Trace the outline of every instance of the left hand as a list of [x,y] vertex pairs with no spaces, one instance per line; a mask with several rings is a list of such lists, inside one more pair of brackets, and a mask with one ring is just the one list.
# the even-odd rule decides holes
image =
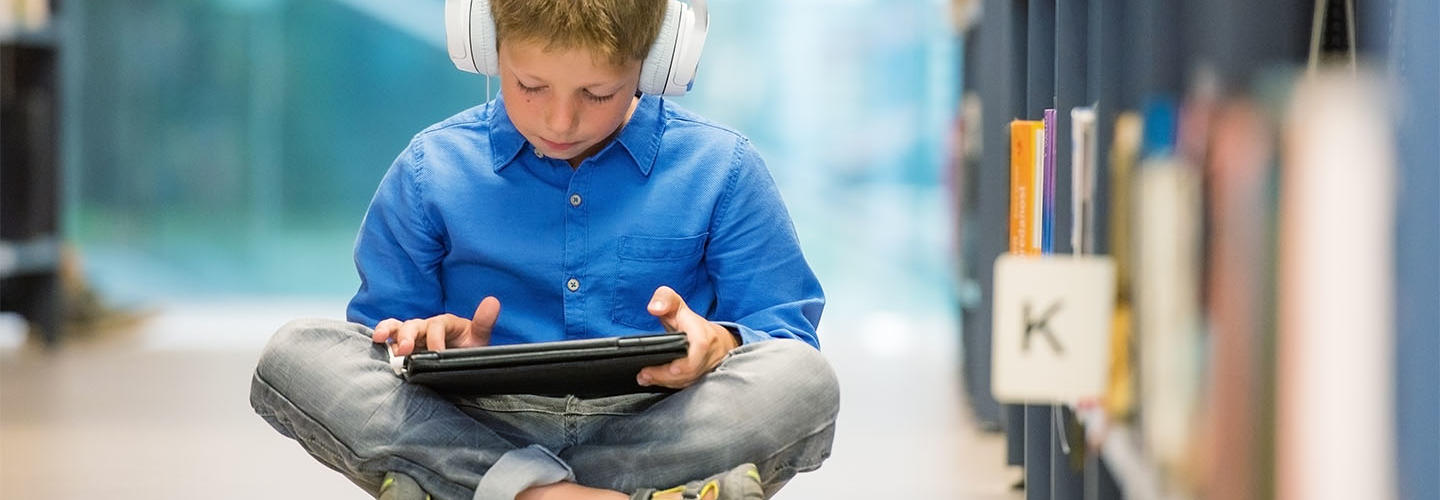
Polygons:
[[656,385],[676,389],[682,389],[691,385],[702,376],[715,368],[731,350],[738,346],[738,340],[727,328],[709,321],[691,310],[677,292],[666,286],[661,286],[655,292],[648,307],[648,312],[659,319],[660,323],[670,332],[682,331],[686,334],[689,345],[687,356],[663,365],[645,367],[637,376],[637,383],[642,386]]

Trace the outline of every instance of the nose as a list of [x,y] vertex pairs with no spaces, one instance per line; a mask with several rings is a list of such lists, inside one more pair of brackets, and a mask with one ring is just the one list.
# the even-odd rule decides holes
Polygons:
[[568,140],[578,125],[579,119],[579,105],[572,99],[556,99],[548,109],[545,119],[545,123],[548,129],[555,135],[554,140]]

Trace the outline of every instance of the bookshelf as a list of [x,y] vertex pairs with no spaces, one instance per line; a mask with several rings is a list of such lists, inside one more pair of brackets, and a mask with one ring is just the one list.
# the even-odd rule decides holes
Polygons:
[[1362,22],[1361,39],[1368,33],[1394,33],[1384,39],[1390,43],[1387,56],[1401,83],[1402,98],[1412,109],[1401,117],[1398,140],[1400,186],[1397,195],[1397,270],[1397,306],[1396,329],[1397,422],[1398,447],[1398,492],[1400,498],[1425,498],[1440,490],[1440,439],[1440,391],[1434,384],[1440,377],[1440,307],[1440,260],[1435,257],[1440,254],[1440,170],[1435,163],[1440,154],[1440,95],[1440,58],[1435,57],[1434,48],[1440,46],[1440,2],[1406,1],[1394,6],[1393,27],[1380,20]]
[[[994,259],[1007,251],[1010,169],[1009,122],[1015,119],[1039,120],[1043,109],[1056,108],[1055,253],[1071,253],[1069,169],[1071,150],[1069,109],[1095,106],[1097,146],[1095,250],[1101,254],[1111,252],[1110,159],[1117,121],[1124,112],[1179,108],[1208,88],[1222,99],[1246,96],[1271,116],[1269,123],[1284,127],[1272,107],[1274,80],[1293,83],[1308,59],[1316,4],[1310,1],[1249,2],[1242,0],[982,0],[979,20],[965,32],[964,99],[979,101],[979,121],[963,124],[963,131],[979,135],[978,150],[962,154],[964,244],[961,277],[979,284],[979,298],[962,306],[965,389],[979,421],[1004,429],[1008,464],[1023,465],[1026,499],[1207,498],[1194,487],[1176,484],[1215,481],[1215,471],[1209,479],[1184,479],[1148,448],[1138,421],[1110,421],[1102,412],[1065,406],[1000,404],[989,394]],[[1383,65],[1382,74],[1398,79],[1409,112],[1400,114],[1395,128],[1397,185],[1394,250],[1396,397],[1396,434],[1426,439],[1396,439],[1397,490],[1401,498],[1420,498],[1437,490],[1440,396],[1430,383],[1440,378],[1440,343],[1432,325],[1439,324],[1436,255],[1440,255],[1440,185],[1433,159],[1439,157],[1440,83],[1433,47],[1440,45],[1440,15],[1434,2],[1421,0],[1355,1],[1359,38],[1353,43],[1361,57]],[[1240,478],[1247,498],[1283,497],[1273,443],[1255,445],[1259,468]],[[1343,51],[1352,44],[1339,34],[1349,13],[1343,0],[1328,1],[1321,51]],[[1065,452],[1063,428],[1107,428],[1097,444]],[[1254,300],[1265,303],[1284,293],[1262,279]],[[1154,149],[1166,142],[1146,140],[1141,157],[1172,153]],[[1257,342],[1261,356],[1275,356],[1274,338]],[[1207,251],[1218,243],[1205,225],[1200,236]],[[1261,370],[1259,384],[1273,386],[1275,374]],[[1273,305],[1259,305],[1259,315],[1274,319]],[[1273,438],[1274,428],[1257,431],[1262,438]],[[1213,373],[1202,365],[1201,380]],[[1184,147],[1172,138],[1169,149]],[[1209,266],[1203,253],[1197,266]],[[1137,384],[1148,382],[1141,372]]]
[[61,285],[59,275],[59,158],[58,151],[59,107],[58,84],[59,42],[49,6],[43,2],[0,2],[0,8],[7,9],[0,27],[0,120],[5,124],[0,130],[0,231],[0,310],[16,312],[32,323],[48,344],[54,344],[59,336],[61,305]]

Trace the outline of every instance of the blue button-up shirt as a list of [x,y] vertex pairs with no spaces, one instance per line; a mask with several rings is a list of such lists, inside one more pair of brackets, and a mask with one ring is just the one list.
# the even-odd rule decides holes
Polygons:
[[816,329],[824,303],[822,288],[803,256],[789,215],[762,159],[743,135],[705,120],[661,98],[644,95],[618,137],[573,170],[566,161],[540,157],[509,120],[502,97],[460,113],[417,134],[385,174],[362,223],[354,254],[362,285],[348,306],[348,320],[373,327],[383,318],[425,318],[448,312],[467,319],[486,295],[497,296],[503,306],[490,341],[495,345],[625,335],[664,330],[646,308],[658,285],[673,287],[695,312],[736,332],[745,343],[774,338],[795,338],[818,347]]

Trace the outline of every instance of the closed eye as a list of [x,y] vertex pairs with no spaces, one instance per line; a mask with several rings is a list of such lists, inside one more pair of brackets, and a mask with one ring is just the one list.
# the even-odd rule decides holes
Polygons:
[[[614,97],[614,93],[606,95],[598,95],[593,93],[587,89],[582,89],[581,92],[586,99],[596,103],[602,103],[608,101]],[[534,94],[548,89],[548,86],[542,85],[531,87],[517,81],[514,84],[523,92],[529,94]]]
[[584,90],[583,93],[586,98],[594,102],[598,103],[607,101],[613,98],[615,94],[613,93],[608,95],[600,96],[592,93],[588,90]]

